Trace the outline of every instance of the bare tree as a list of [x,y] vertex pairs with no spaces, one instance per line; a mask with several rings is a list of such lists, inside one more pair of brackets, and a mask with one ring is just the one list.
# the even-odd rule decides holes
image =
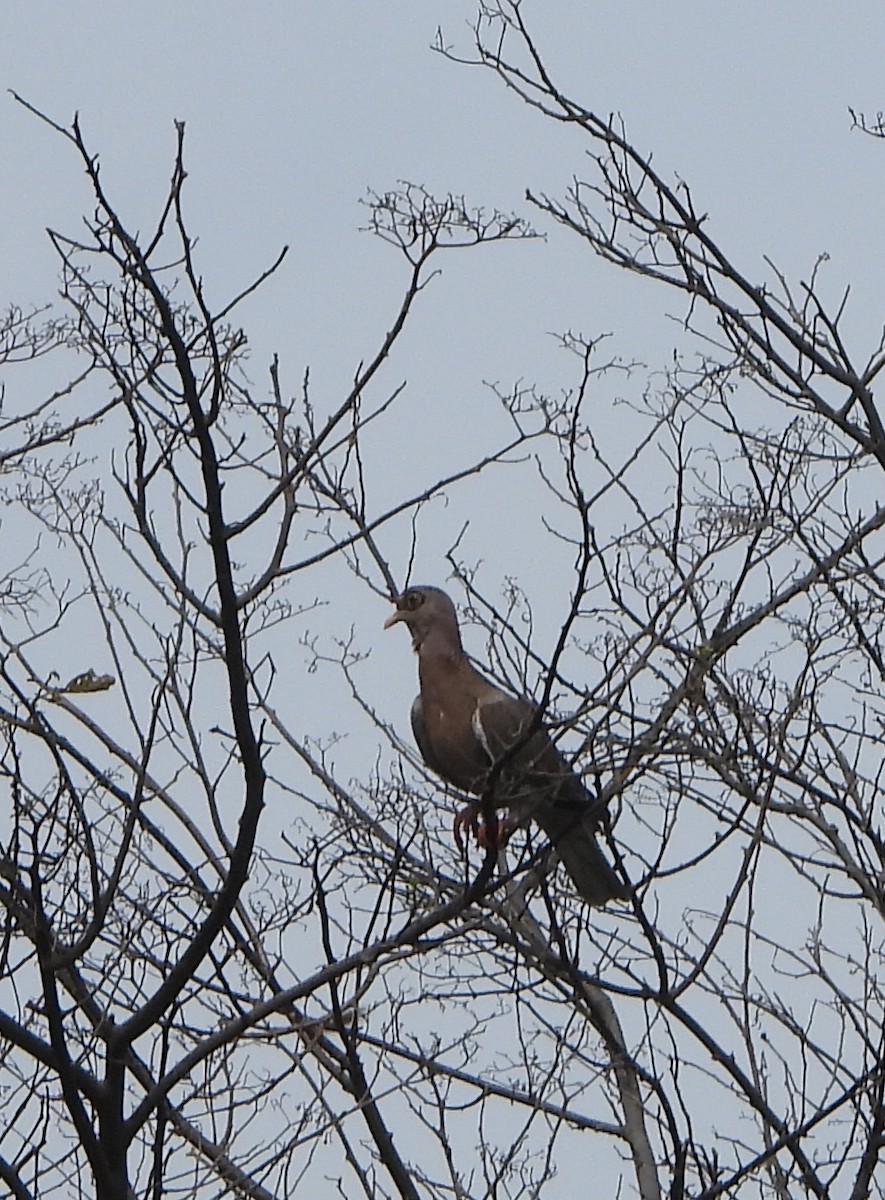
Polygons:
[[[59,312],[8,311],[3,326],[3,473],[7,554],[0,599],[2,771],[1,1176],[13,1196],[319,1195],[433,1197],[634,1194],[643,1197],[882,1195],[877,1169],[885,1132],[881,951],[882,507],[878,500],[885,441],[873,393],[884,345],[853,364],[820,280],[751,282],[710,235],[687,187],[670,183],[630,142],[620,121],[600,117],[558,91],[515,2],[482,5],[473,51],[439,50],[492,71],[521,98],[589,141],[591,172],[560,199],[530,194],[539,220],[558,222],[604,259],[677,290],[698,355],[654,376],[604,358],[604,343],[568,334],[575,386],[558,400],[533,387],[496,390],[507,436],[415,492],[378,503],[379,432],[411,398],[385,371],[442,253],[533,234],[526,221],[407,185],[368,198],[368,227],[402,256],[407,272],[401,305],[344,397],[317,400],[307,375],[295,400],[275,359],[265,388],[249,382],[236,308],[284,259],[230,300],[212,305],[185,216],[183,128],[167,196],[153,231],[136,236],[114,204],[78,126],[53,128],[83,161],[95,203],[81,238],[51,233],[63,280]],[[590,913],[535,830],[519,830],[501,853],[456,847],[441,783],[427,773],[365,673],[363,636],[335,612],[336,639],[321,632],[321,606],[342,593],[391,598],[410,573],[387,547],[407,545],[434,496],[456,506],[474,478],[494,468],[537,496],[552,550],[570,560],[572,586],[551,643],[535,627],[529,578],[489,588],[458,537],[448,551],[470,647],[503,685],[541,700],[546,723],[610,815],[610,851],[633,886],[630,902]],[[373,733],[377,765],[355,781],[336,747],[347,729]],[[634,434],[626,454],[598,414],[620,398]],[[338,702],[315,734],[315,705],[334,688]]]

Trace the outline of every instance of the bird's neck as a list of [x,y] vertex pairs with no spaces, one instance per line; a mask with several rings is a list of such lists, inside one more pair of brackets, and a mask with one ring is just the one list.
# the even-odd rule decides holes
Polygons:
[[435,681],[442,680],[463,669],[466,661],[460,641],[456,633],[453,637],[452,631],[435,629],[428,632],[417,648],[419,663],[419,677],[423,690],[433,689]]

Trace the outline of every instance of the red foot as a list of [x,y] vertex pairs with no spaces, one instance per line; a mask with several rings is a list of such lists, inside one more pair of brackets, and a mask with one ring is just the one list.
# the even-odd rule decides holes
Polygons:
[[465,829],[472,833],[479,847],[483,849],[495,849],[503,847],[515,827],[508,819],[499,820],[496,815],[488,822],[482,815],[480,806],[476,801],[467,805],[456,813],[453,829],[455,840],[461,852],[465,852],[463,833]]
[[454,838],[462,855],[465,851],[465,845],[463,835],[465,829],[472,833],[475,839],[479,842],[481,817],[479,805],[474,802],[465,806],[456,813],[453,826]]

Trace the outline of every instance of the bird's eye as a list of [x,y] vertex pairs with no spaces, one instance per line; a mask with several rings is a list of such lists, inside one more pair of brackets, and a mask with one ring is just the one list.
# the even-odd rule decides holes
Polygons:
[[406,608],[410,611],[415,611],[424,601],[424,596],[422,592],[414,590],[408,592],[405,598],[406,602]]

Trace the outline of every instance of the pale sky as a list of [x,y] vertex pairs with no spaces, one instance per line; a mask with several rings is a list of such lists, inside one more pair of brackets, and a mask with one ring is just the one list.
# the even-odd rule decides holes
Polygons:
[[[206,280],[219,297],[240,285],[289,243],[289,264],[247,313],[258,366],[271,350],[280,351],[294,377],[309,362],[318,381],[340,384],[385,324],[403,274],[393,254],[355,231],[364,217],[357,202],[368,186],[382,191],[402,178],[466,195],[474,203],[521,210],[525,188],[560,192],[580,166],[584,147],[578,137],[539,119],[484,72],[457,67],[429,51],[438,24],[455,48],[470,49],[470,0],[362,0],[336,3],[180,5],[172,2],[8,5],[0,54],[2,81],[62,123],[78,110],[85,134],[102,159],[107,180],[133,227],[151,218],[168,176],[175,118],[188,122],[189,212],[201,239]],[[875,208],[885,177],[881,147],[849,129],[848,104],[873,114],[879,107],[885,9],[871,1],[840,10],[827,3],[592,3],[555,0],[525,7],[557,78],[586,104],[621,113],[637,146],[654,152],[656,166],[689,182],[714,231],[751,273],[767,253],[791,276],[807,270],[821,250],[830,253],[832,290],[852,282],[858,336],[868,332],[862,313],[875,310],[884,251]],[[457,263],[427,303],[430,313],[398,369],[417,385],[459,392],[483,379],[553,372],[560,361],[545,333],[567,327],[616,332],[622,353],[651,361],[666,355],[675,334],[656,318],[673,300],[577,253],[574,241],[554,232],[547,247],[501,247]],[[48,223],[70,228],[88,197],[79,167],[57,138],[5,98],[1,118],[4,299],[43,299],[55,272],[39,232]]]
[[[455,65],[430,50],[438,25],[454,48],[469,54],[474,6],[467,0],[361,0],[194,4],[95,1],[6,5],[0,42],[0,79],[60,124],[78,112],[86,141],[102,160],[104,184],[131,228],[145,228],[155,219],[172,169],[175,119],[187,122],[185,201],[208,297],[217,307],[268,265],[285,243],[292,247],[283,268],[238,314],[252,341],[251,379],[260,391],[272,353],[279,353],[284,387],[295,393],[308,366],[318,411],[337,407],[360,362],[370,356],[391,322],[407,275],[397,253],[362,232],[361,196],[406,180],[528,217],[548,239],[450,256],[426,293],[382,381],[384,388],[407,382],[398,443],[390,437],[374,482],[379,500],[426,486],[500,426],[486,382],[535,381],[551,392],[574,384],[574,365],[551,335],[571,328],[590,336],[611,332],[611,353],[661,369],[682,341],[677,297],[605,264],[525,205],[525,189],[559,195],[582,169],[585,146],[575,132],[544,122],[486,72]],[[821,290],[832,302],[852,285],[844,335],[862,363],[880,336],[885,253],[880,214],[885,185],[885,146],[851,129],[849,106],[873,116],[884,104],[885,5],[875,0],[839,6],[819,0],[639,3],[593,0],[524,0],[525,17],[560,84],[588,107],[621,113],[631,138],[665,176],[685,179],[712,232],[748,276],[766,279],[765,255],[793,280],[805,279],[819,254],[830,255]],[[90,201],[85,178],[71,148],[5,94],[0,99],[0,303],[41,304],[56,294],[56,264],[42,231],[47,224],[74,235]],[[414,578],[445,585],[445,553],[468,516],[465,557],[482,562],[482,583],[491,594],[516,577],[541,613],[541,638],[556,632],[570,581],[568,561],[536,569],[532,496],[504,497],[485,484],[471,492],[474,509],[437,507],[423,522]],[[385,608],[355,590],[321,619],[329,630],[356,628],[360,646],[373,648],[375,671],[364,676],[371,703],[406,736],[415,672],[403,637],[380,635]],[[397,571],[405,571],[410,529],[406,520],[381,539]],[[353,774],[372,767],[377,742],[351,746]],[[346,693],[336,692],[335,721],[343,734],[351,728]],[[330,727],[321,701],[304,716],[318,734]]]

